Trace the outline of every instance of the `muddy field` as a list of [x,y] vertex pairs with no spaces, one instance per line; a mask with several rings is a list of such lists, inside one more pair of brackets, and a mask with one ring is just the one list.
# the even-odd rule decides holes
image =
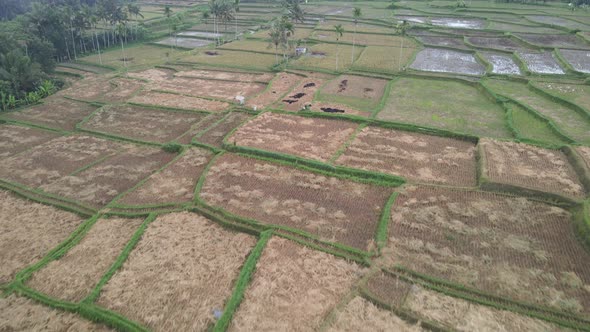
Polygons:
[[537,22],[553,25],[565,27],[572,30],[577,29],[588,31],[590,28],[590,26],[574,21],[555,16],[533,15],[528,16],[524,16],[528,19],[532,21]]
[[41,186],[44,191],[86,203],[94,207],[103,207],[118,195],[131,188],[140,181],[149,176],[174,158],[175,154],[165,152],[159,148],[137,146],[128,149],[96,165],[75,174],[65,176],[54,182]]
[[296,244],[288,240],[274,237],[269,241],[261,256],[251,282],[230,326],[229,331],[274,331],[295,329],[300,331],[315,330],[319,327],[323,319],[349,290],[365,270],[357,265],[328,254],[313,250]]
[[0,284],[8,283],[14,278],[17,272],[39,260],[51,250],[64,240],[83,222],[82,218],[72,213],[67,212],[48,206],[35,203],[25,199],[18,198],[6,191],[0,190],[0,262]]
[[572,66],[574,70],[584,73],[590,74],[590,51],[572,50],[559,50],[564,59]]
[[430,20],[430,24],[437,26],[441,26],[451,28],[474,29],[483,29],[485,26],[485,20],[477,19],[460,18],[442,17],[431,17]]
[[44,144],[39,145],[21,154],[0,161],[0,178],[20,183],[32,187],[37,187],[43,184],[48,184],[58,179],[71,173],[80,168],[107,156],[112,155],[127,145],[89,136],[77,135],[72,136],[60,137],[52,140]]
[[475,37],[470,37],[465,39],[470,43],[478,47],[489,48],[497,49],[507,51],[516,51],[527,47],[510,38],[506,37],[493,38],[485,37],[477,37],[473,36]]
[[458,186],[476,186],[475,145],[469,142],[440,137],[430,136],[375,127],[365,127],[356,137],[350,145],[335,162],[340,165],[402,176],[412,181],[453,185]]
[[378,220],[386,201],[392,192],[392,188],[376,187],[302,171],[292,168],[230,154],[226,154],[213,165],[208,174],[200,196],[209,204],[221,207],[231,212],[245,217],[257,219],[261,222],[286,226],[302,230],[317,236],[326,241],[334,241],[367,251],[373,247],[373,239]]
[[170,37],[163,39],[154,43],[161,45],[176,47],[191,49],[192,48],[203,47],[208,45],[212,43],[212,40],[207,40],[194,38],[174,37]]
[[425,45],[443,46],[456,48],[461,49],[469,49],[464,43],[463,38],[455,38],[436,36],[422,36],[417,38]]
[[568,312],[588,315],[590,306],[590,295],[585,289],[590,283],[590,267],[586,263],[590,257],[576,238],[569,212],[557,207],[525,199],[488,193],[429,188],[409,187],[397,198],[393,209],[388,245],[383,255],[390,264],[400,264],[415,271],[469,286],[496,295],[540,305],[550,306]]
[[91,292],[102,276],[114,262],[143,220],[139,219],[130,219],[113,218],[109,219],[99,219],[79,243],[58,260],[52,262],[39,271],[34,273],[27,282],[28,286],[48,295],[69,301],[80,301]]
[[217,147],[221,147],[225,136],[252,116],[246,113],[238,112],[232,112],[227,115],[204,133],[197,135],[194,139],[199,142],[212,146]]
[[22,152],[35,146],[46,142],[59,136],[59,134],[53,132],[40,129],[26,127],[22,126],[4,124],[6,125],[0,125],[0,158],[4,159],[6,158]]
[[539,46],[546,48],[562,48],[585,49],[590,49],[590,45],[584,42],[579,38],[574,35],[562,35],[540,34],[517,34],[517,36],[530,43]]
[[486,159],[486,167],[482,172],[492,182],[506,184],[560,194],[568,197],[583,198],[585,194],[583,187],[572,166],[568,163],[567,158],[563,153],[557,150],[551,150],[539,148],[533,146],[511,142],[503,142],[486,139],[482,139],[479,143]]
[[485,73],[485,69],[475,58],[472,54],[449,50],[431,48],[427,48],[420,51],[411,65],[410,68],[423,71],[452,73],[470,75],[482,75]]
[[518,56],[522,58],[531,72],[541,74],[565,74],[565,72],[561,66],[554,57],[552,53],[548,52],[542,53],[531,53],[519,51],[517,52]]
[[269,87],[261,93],[248,99],[245,104],[248,106],[260,110],[265,108],[276,102],[295,87],[300,81],[304,79],[302,76],[283,72],[277,74],[271,82]]
[[219,112],[229,108],[230,104],[226,102],[219,101],[195,97],[180,95],[172,93],[168,93],[152,91],[145,91],[129,99],[129,103],[143,104],[147,105],[173,108],[187,110],[202,110],[212,112]]
[[73,130],[76,124],[80,122],[87,116],[97,109],[97,107],[83,102],[78,102],[55,96],[53,96],[43,100],[42,104],[34,106],[18,112],[8,113],[5,117],[8,119],[12,119],[49,127],[57,129]]
[[497,53],[483,52],[481,54],[483,58],[487,61],[492,64],[492,73],[498,74],[511,75],[521,75],[520,69],[518,65],[510,55],[501,54]]
[[352,122],[314,118],[308,118],[290,115],[272,113],[268,112],[257,117],[239,128],[232,136],[228,138],[228,142],[241,146],[251,147],[269,151],[274,151],[299,156],[304,158],[328,161],[353,132],[358,125]]
[[168,111],[144,107],[125,105],[112,105],[105,106],[93,115],[88,121],[83,124],[83,128],[87,130],[100,132],[145,141],[161,143],[165,143],[173,140],[188,131],[192,125],[202,120],[207,114],[203,113]]
[[143,324],[154,331],[171,331],[206,330],[215,322],[214,315],[215,310],[223,311],[225,304],[231,295],[235,281],[249,252],[256,242],[256,238],[246,234],[229,231],[199,215],[184,212],[162,215],[149,225],[143,236],[122,267],[105,286],[98,301],[100,305],[120,313]]
[[140,205],[170,203],[187,202],[192,201],[195,185],[203,170],[213,155],[210,151],[198,148],[190,148],[179,159],[162,171],[153,175],[142,185],[116,202],[119,204],[128,205]]

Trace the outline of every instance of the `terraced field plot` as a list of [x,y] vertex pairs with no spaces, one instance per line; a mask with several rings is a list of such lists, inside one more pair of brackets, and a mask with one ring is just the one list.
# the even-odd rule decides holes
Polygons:
[[231,112],[221,119],[210,128],[206,131],[194,137],[195,141],[206,144],[211,146],[220,147],[222,146],[223,140],[229,133],[251,117],[249,114],[240,112]]
[[518,65],[511,56],[503,54],[492,53],[488,52],[482,52],[481,54],[485,60],[492,64],[492,73],[498,74],[513,75],[521,75],[521,71]]
[[427,45],[439,46],[450,47],[460,49],[469,49],[465,44],[462,38],[456,38],[436,36],[421,36],[417,38],[424,44]]
[[528,68],[532,73],[543,74],[565,74],[564,70],[551,53],[547,52],[543,53],[539,53],[525,52],[519,51],[521,52],[517,52],[518,56],[522,58]]
[[[384,107],[376,116],[379,120],[409,123],[477,135],[483,135],[497,137],[512,137],[504,121],[504,111],[474,87],[455,81],[432,80],[416,78],[401,78],[394,82],[388,99]],[[415,98],[414,91],[421,91],[421,98]],[[450,95],[449,91],[454,91]]]
[[408,63],[417,50],[417,48],[380,46],[367,46],[361,54],[359,58],[353,63],[352,70],[364,71],[374,73],[395,73],[400,71],[405,68]]
[[152,90],[156,90],[197,97],[213,98],[225,101],[236,101],[236,96],[241,96],[248,97],[256,94],[264,90],[267,85],[262,83],[242,82],[237,82],[196,78],[178,77],[162,81],[158,81],[152,82],[149,86]]
[[359,76],[347,75],[342,75],[324,85],[320,91],[319,99],[325,101],[336,102],[348,104],[359,109],[371,110],[376,108],[380,103],[387,87],[388,81],[380,79]]
[[308,70],[315,70],[340,71],[344,71],[350,68],[354,62],[363,51],[363,47],[357,45],[357,46],[352,54],[352,45],[338,45],[325,43],[313,45],[307,53],[291,63],[293,67]]
[[384,187],[377,187],[320,175],[253,159],[227,154],[217,160],[208,173],[200,197],[211,205],[221,207],[233,213],[265,223],[278,225],[302,230],[312,234],[326,241],[332,241],[363,250],[369,250],[373,245],[373,239],[379,217],[392,189]]
[[393,211],[389,242],[385,255],[393,263],[400,264],[415,271],[475,288],[488,293],[539,305],[547,306],[588,317],[590,296],[583,288],[590,282],[590,270],[584,262],[590,259],[589,255],[577,241],[572,227],[570,213],[560,208],[524,199],[481,192],[460,191],[444,189],[409,187],[396,201]]
[[175,94],[176,93],[170,93],[151,91],[147,91],[139,94],[130,99],[129,102],[132,103],[160,107],[164,107],[188,110],[202,110],[212,112],[219,112],[229,108],[230,104],[226,102],[219,101],[195,97]]
[[526,48],[522,43],[519,43],[513,39],[504,37],[474,37],[476,36],[465,39],[470,43],[477,47],[497,49],[501,50],[510,51],[514,51]]
[[262,109],[276,102],[295,87],[304,77],[299,75],[281,72],[277,74],[269,84],[266,90],[257,95],[250,98],[245,102],[247,106],[257,109]]
[[590,86],[578,84],[571,84],[556,82],[535,82],[534,85],[550,93],[558,96],[576,104],[586,109],[586,110],[590,110]]
[[414,61],[410,66],[410,68],[423,71],[436,72],[453,73],[467,75],[482,75],[485,73],[485,69],[476,59],[472,54],[450,50],[430,48],[426,48],[418,52]]
[[559,51],[562,56],[573,68],[575,70],[579,72],[590,74],[590,50],[584,50],[586,51],[578,50],[564,50]]
[[561,35],[538,34],[517,34],[518,37],[529,43],[539,46],[547,48],[562,48],[585,49],[590,49],[590,45],[574,35],[567,35],[559,34]]
[[358,133],[352,142],[335,162],[340,165],[374,171],[401,176],[413,181],[445,184],[459,186],[476,186],[475,145],[469,142],[445,138],[373,127],[366,127]]
[[264,113],[242,126],[226,140],[232,144],[289,154],[315,160],[328,161],[353,133],[358,125],[350,122],[334,120],[308,118],[290,115],[270,113]]
[[187,55],[182,58],[182,61],[189,63],[220,66],[228,68],[242,68],[256,70],[268,70],[277,63],[276,55],[241,51],[219,50],[213,51],[201,51],[196,54]]
[[548,124],[548,123],[521,106],[513,103],[508,103],[507,105],[511,112],[512,120],[512,124],[515,129],[523,138],[535,140],[536,141],[557,144],[563,144],[567,143],[562,136],[558,135]]
[[125,55],[124,57],[120,48],[102,52],[99,58],[98,54],[81,58],[80,60],[92,64],[99,65],[102,59],[102,64],[108,66],[121,70],[128,68],[138,68],[142,66],[158,64],[177,57],[184,52],[176,50],[171,50],[170,47],[166,47],[147,45],[138,45],[140,46],[128,47],[125,48]]
[[558,194],[579,199],[585,196],[584,188],[574,170],[563,153],[558,150],[549,150],[512,142],[503,142],[486,139],[482,139],[479,144],[486,162],[481,175],[491,182],[504,184]]
[[5,125],[0,125],[0,158],[6,158],[24,151],[59,136],[59,135],[53,132],[39,129],[15,125],[3,124]]

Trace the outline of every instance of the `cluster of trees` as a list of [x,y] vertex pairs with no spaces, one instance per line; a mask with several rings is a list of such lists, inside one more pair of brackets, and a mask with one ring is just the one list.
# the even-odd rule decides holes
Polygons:
[[[235,24],[235,38],[237,39],[238,32],[237,27],[237,18],[239,10],[240,0],[211,0],[209,3],[209,7],[207,12],[204,12],[203,17],[207,19],[213,16],[214,33],[220,34],[219,25],[221,23],[225,24],[224,31],[227,31],[227,24],[233,20]],[[218,45],[220,42],[219,38],[217,38]]]

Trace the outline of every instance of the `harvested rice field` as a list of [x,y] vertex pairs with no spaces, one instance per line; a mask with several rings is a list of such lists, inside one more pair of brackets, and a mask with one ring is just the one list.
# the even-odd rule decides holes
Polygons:
[[220,207],[240,216],[255,219],[265,224],[272,224],[305,231],[316,236],[325,241],[336,242],[363,250],[371,250],[374,246],[374,235],[379,217],[387,200],[392,192],[391,188],[371,186],[347,180],[319,175],[289,167],[231,154],[225,154],[210,168],[200,194],[201,198],[210,205]]
[[345,166],[401,176],[411,181],[442,184],[467,187],[476,185],[475,145],[469,142],[440,137],[430,136],[375,127],[365,127],[357,134],[352,142],[336,160],[336,164]]
[[[22,19],[0,16],[0,41],[10,31],[23,31],[17,38],[27,41],[18,52],[30,56],[30,74],[0,48],[0,332],[17,331],[368,331],[505,331],[590,331],[590,18],[578,3],[427,0],[330,2],[294,1],[238,1],[221,14],[203,0],[139,0],[139,13],[125,3],[119,14],[103,7],[109,19],[76,28],[89,14],[64,0],[51,5],[56,11],[76,13],[73,25],[46,26],[52,11],[23,8]],[[60,40],[38,34],[44,31],[67,31]],[[35,18],[34,30],[22,25]],[[92,0],[88,10],[98,9]]]

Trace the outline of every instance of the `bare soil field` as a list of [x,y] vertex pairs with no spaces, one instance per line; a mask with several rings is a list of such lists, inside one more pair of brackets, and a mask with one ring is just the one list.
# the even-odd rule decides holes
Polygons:
[[74,247],[58,260],[50,262],[47,266],[33,274],[31,278],[27,281],[27,285],[45,294],[69,301],[76,302],[81,300],[90,293],[102,276],[114,262],[143,220],[139,219],[131,219],[112,218],[108,219],[99,219],[88,232],[79,244]]
[[6,125],[0,125],[0,158],[4,159],[24,151],[35,146],[46,142],[59,136],[60,135],[53,132],[40,129],[26,127],[22,126],[5,124]]
[[207,114],[201,113],[159,110],[151,108],[128,105],[110,105],[104,107],[93,115],[88,121],[83,124],[84,129],[140,140],[153,142],[164,143],[171,141],[188,131],[192,125],[202,120]]
[[0,284],[7,283],[13,279],[18,271],[39,260],[52,249],[67,238],[83,221],[78,215],[27,200],[18,198],[6,191],[0,190],[0,262]]
[[196,139],[199,142],[210,145],[216,147],[221,147],[223,142],[224,137],[235,128],[251,117],[249,114],[240,112],[232,112],[227,115],[223,120],[202,134],[197,136]]
[[334,241],[363,250],[372,249],[375,230],[384,205],[392,192],[391,188],[373,186],[316,174],[231,154],[227,154],[217,160],[210,170],[200,195],[209,204],[221,207],[233,213],[249,218],[253,218],[263,223],[275,224],[303,230],[327,241]]
[[60,137],[52,140],[44,144],[39,145],[25,152],[13,157],[10,157],[0,161],[0,178],[10,181],[14,181],[32,187],[37,187],[43,184],[48,184],[58,179],[71,173],[80,168],[98,160],[103,157],[113,154],[127,145],[116,142],[109,141],[91,136],[73,135],[74,136]]
[[132,78],[150,81],[164,81],[172,78],[176,72],[176,71],[170,69],[160,68],[149,68],[151,69],[140,70],[142,71],[129,72],[127,75]]
[[536,53],[519,51],[517,53],[524,61],[529,70],[534,73],[543,74],[565,74],[564,70],[554,57],[552,53],[548,52],[542,53]]
[[559,51],[565,60],[572,66],[574,70],[584,73],[590,74],[590,51],[572,50],[563,50],[559,50]]
[[521,71],[518,65],[510,55],[495,53],[485,52],[481,52],[482,57],[487,61],[492,64],[492,73],[498,74],[513,75],[521,75]]
[[521,198],[482,192],[463,191],[438,188],[406,187],[406,191],[398,197],[393,208],[388,244],[384,252],[385,260],[391,264],[400,264],[415,271],[472,287],[499,296],[539,305],[548,306],[571,313],[586,315],[590,313],[590,293],[586,290],[590,284],[590,267],[587,263],[590,255],[577,240],[570,213],[561,208]]
[[320,325],[323,319],[349,290],[365,270],[359,266],[325,253],[313,250],[296,244],[288,240],[274,237],[269,241],[259,261],[251,283],[246,292],[243,300],[235,315],[228,331],[305,331],[316,330]]
[[233,287],[242,266],[250,250],[256,243],[256,238],[246,234],[229,231],[199,215],[184,212],[162,215],[149,225],[142,238],[121,268],[103,288],[98,304],[115,311],[143,324],[154,331],[205,331],[215,323],[214,310],[222,311],[226,302],[232,294]]
[[423,71],[452,73],[470,75],[482,75],[485,73],[485,69],[476,59],[472,54],[450,50],[430,48],[427,48],[419,51],[414,61],[410,66],[410,68]]
[[0,298],[0,331],[8,331],[84,331],[101,332],[114,331],[103,325],[100,325],[84,319],[75,314],[50,308],[23,297],[19,297],[15,295],[11,295],[5,298]]
[[11,119],[22,121],[57,129],[74,130],[76,124],[80,122],[87,116],[97,109],[97,107],[83,102],[78,102],[70,100],[57,96],[52,96],[43,100],[43,103],[17,112],[8,113],[5,117]]
[[301,76],[289,73],[282,72],[277,74],[271,82],[269,87],[261,93],[248,99],[246,102],[247,106],[258,109],[263,109],[278,101],[281,97],[293,89],[295,85],[305,78]]
[[210,151],[198,148],[189,148],[179,159],[162,171],[151,176],[144,184],[121,199],[116,203],[127,205],[140,205],[169,203],[188,202],[192,200],[196,183],[205,167],[213,155]]
[[485,157],[485,167],[482,171],[483,175],[492,182],[512,185],[541,191],[554,193],[574,198],[583,198],[585,194],[584,189],[574,169],[568,162],[567,158],[561,151],[545,149],[513,142],[503,142],[486,139],[481,139],[479,143]]
[[77,81],[70,87],[57,93],[56,95],[72,98],[77,100],[94,101],[100,101],[103,95],[114,90],[115,86],[110,85],[108,76],[102,75],[100,76],[95,76]]
[[190,70],[185,70],[179,71],[174,74],[175,77],[198,78],[204,79],[208,79],[227,80],[235,82],[259,82],[266,83],[270,81],[274,76],[269,73],[255,73],[251,72],[231,71],[210,70],[202,69],[194,69]]
[[507,37],[480,37],[475,36],[466,38],[467,41],[472,44],[479,47],[497,49],[507,51],[514,51],[527,48],[527,47],[511,38]]
[[328,161],[353,132],[358,125],[352,122],[314,118],[308,118],[291,115],[279,114],[267,112],[255,118],[239,128],[233,135],[228,138],[228,142],[234,143],[238,145],[256,148],[299,156],[304,158]]
[[266,86],[265,84],[248,82],[238,82],[215,80],[180,77],[176,77],[165,81],[157,81],[147,85],[153,90],[161,90],[176,93],[199,97],[207,97],[231,101],[235,101],[236,96],[240,96],[249,97],[257,94],[263,91]]
[[226,102],[219,101],[195,97],[180,95],[173,93],[168,93],[153,91],[145,91],[129,99],[130,103],[142,104],[188,110],[202,110],[212,112],[220,112],[229,108],[230,104]]
[[469,142],[453,139],[387,129],[376,127],[365,127],[355,138],[340,157],[336,160],[336,164],[401,176],[413,181],[461,186],[476,186],[476,178],[475,144]]
[[565,35],[563,34],[559,35],[543,34],[517,34],[517,36],[530,43],[536,45],[547,48],[562,48],[585,49],[590,49],[590,45],[584,42],[579,38],[574,35],[569,34]]
[[138,93],[143,87],[145,83],[138,80],[121,78],[116,78],[108,82],[110,83],[111,89],[99,98],[99,101],[110,103],[123,102]]
[[286,110],[293,111],[298,111],[304,108],[304,106],[311,103],[317,90],[323,85],[326,79],[322,77],[309,77],[300,81],[290,93],[285,96],[281,102],[280,106]]
[[129,189],[140,181],[172,160],[176,154],[164,152],[161,148],[143,147],[133,147],[79,173],[62,177],[58,180],[42,187],[45,191],[89,204],[95,207],[102,207],[111,201],[118,195]]

